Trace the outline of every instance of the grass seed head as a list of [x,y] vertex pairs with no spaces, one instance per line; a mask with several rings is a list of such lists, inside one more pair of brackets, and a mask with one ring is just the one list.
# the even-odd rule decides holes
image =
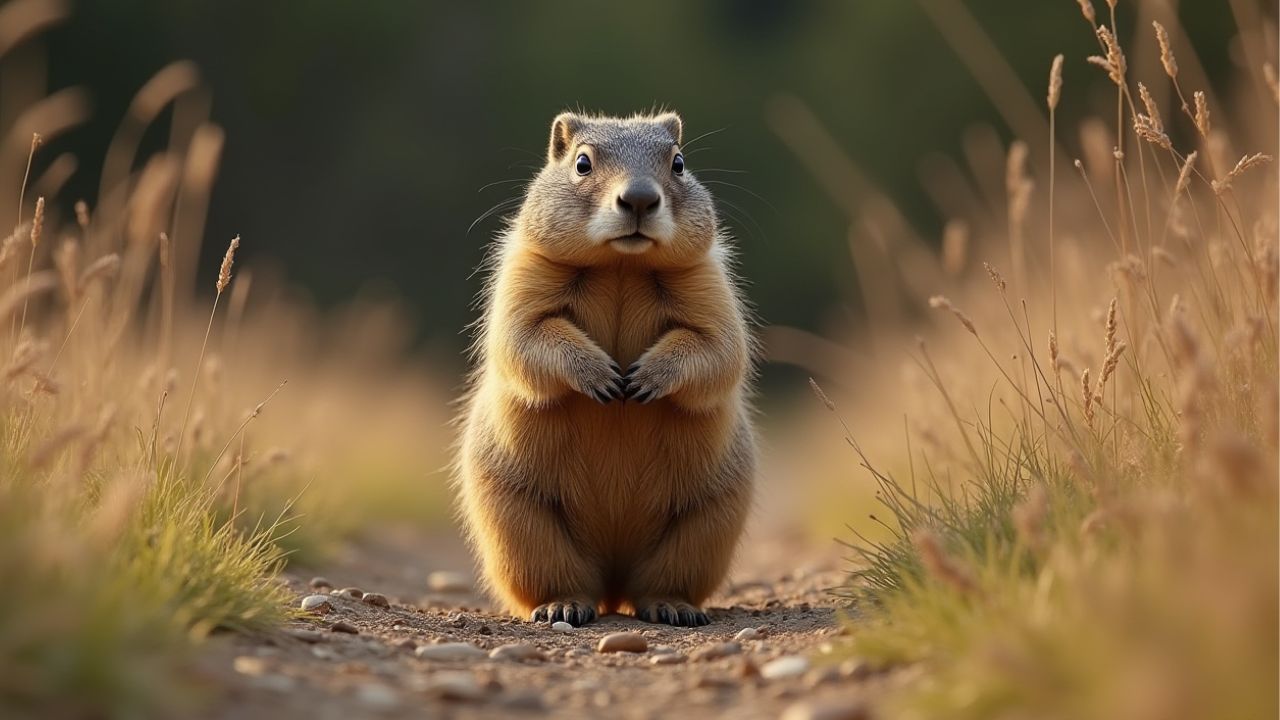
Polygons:
[[1062,69],[1064,57],[1061,53],[1055,56],[1052,62],[1049,78],[1047,98],[1047,105],[1050,110],[1056,109],[1060,99],[1062,84]]
[[1000,292],[1003,293],[1007,290],[1007,284],[1002,275],[991,265],[984,262],[984,266],[987,271],[989,276]]
[[1106,315],[1105,328],[1105,341],[1106,353],[1109,355],[1114,350],[1116,342],[1116,336],[1118,327],[1117,320],[1117,299],[1113,297],[1109,303]]
[[1092,56],[1089,60],[1107,70],[1109,76],[1113,83],[1120,87],[1124,87],[1127,68],[1126,59],[1118,42],[1110,29],[1104,25],[1097,28],[1096,34],[1106,51],[1106,56],[1101,63],[1095,61]]
[[231,281],[231,271],[234,260],[234,255],[240,244],[240,236],[236,235],[231,241],[221,264],[216,285],[217,293],[220,295]]
[[90,212],[87,203],[83,200],[78,200],[74,206],[77,222],[82,231],[87,230],[91,219]]
[[1171,48],[1171,44],[1167,31],[1161,23],[1153,20],[1152,24],[1156,34],[1161,54],[1161,63],[1166,73],[1170,79],[1176,79],[1178,74],[1178,68],[1176,59]]
[[1092,427],[1095,415],[1093,409],[1093,393],[1090,381],[1090,372],[1089,368],[1085,368],[1081,374],[1080,382],[1082,403],[1084,416],[1088,425]]
[[810,377],[808,381],[811,388],[817,397],[829,411],[835,411],[836,407],[833,401],[826,395],[814,378]]
[[38,247],[42,234],[44,222],[45,210],[45,198],[42,196],[37,198],[30,234],[32,248]]
[[1146,110],[1150,125],[1158,132],[1164,133],[1162,118],[1157,105],[1145,84],[1139,82],[1138,85],[1139,94]]
[[978,335],[974,324],[970,318],[962,311],[958,308],[945,296],[935,295],[930,298],[928,302],[931,308],[938,309],[943,309],[951,312],[968,331],[976,337]]
[[1090,0],[1077,0],[1083,16],[1091,25],[1096,27],[1097,18],[1096,17],[1096,13]]
[[1159,126],[1159,120],[1142,114],[1134,114],[1134,132],[1144,140],[1165,150],[1173,150],[1172,144],[1169,138]]
[[1195,160],[1197,159],[1198,153],[1194,151],[1187,156],[1180,170],[1179,176],[1176,185],[1175,196],[1180,195],[1188,189]]
[[1231,188],[1233,181],[1250,169],[1270,162],[1272,157],[1261,153],[1243,156],[1221,181],[1215,181],[1212,185],[1215,192],[1220,194]]
[[1195,108],[1194,121],[1195,126],[1202,137],[1208,138],[1211,129],[1210,112],[1207,105],[1207,100],[1204,92],[1196,90],[1193,95]]

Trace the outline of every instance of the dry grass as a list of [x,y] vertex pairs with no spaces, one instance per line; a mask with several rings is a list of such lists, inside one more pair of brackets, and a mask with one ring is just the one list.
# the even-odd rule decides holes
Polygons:
[[[432,480],[447,441],[447,407],[420,364],[406,360],[405,322],[383,303],[361,303],[322,318],[279,283],[243,267],[235,253],[255,246],[253,235],[232,239],[215,279],[197,283],[200,235],[221,147],[221,130],[192,111],[203,106],[194,69],[181,62],[163,70],[139,92],[109,149],[97,206],[60,195],[67,175],[40,154],[84,117],[79,107],[48,98],[37,102],[3,133],[8,148],[32,140],[20,166],[0,168],[0,226],[14,229],[0,246],[0,571],[7,588],[0,596],[0,716],[79,717],[177,716],[189,700],[182,670],[187,651],[216,628],[251,632],[278,623],[289,611],[277,574],[287,559],[314,557],[373,522],[443,517],[444,482]],[[34,1],[5,5],[5,52],[65,14],[64,3]],[[139,140],[165,107],[188,124],[170,128],[179,148],[136,159]]]
[[[965,221],[971,257],[991,263],[986,277],[952,249],[936,259],[922,241],[884,225],[868,233],[890,252],[878,260],[899,285],[870,303],[895,303],[894,318],[939,309],[941,326],[924,327],[905,367],[893,360],[910,329],[872,321],[869,352],[851,372],[823,343],[787,332],[772,337],[777,354],[809,358],[826,379],[822,405],[837,413],[884,513],[853,524],[852,652],[883,666],[915,665],[924,671],[889,703],[893,717],[1248,718],[1276,716],[1278,582],[1277,393],[1277,191],[1274,98],[1240,94],[1230,114],[1212,103],[1206,89],[1185,92],[1168,32],[1157,22],[1154,28],[1165,78],[1142,78],[1148,84],[1167,83],[1176,109],[1162,108],[1147,84],[1136,84],[1118,37],[1084,0],[1080,6],[1098,38],[1100,55],[1089,59],[1115,87],[1117,119],[1108,136],[1098,120],[1087,120],[1078,177],[1056,177],[1056,142],[1050,137],[1047,163],[1033,164],[1021,142],[1008,149],[1005,219],[979,213]],[[1072,82],[1054,60],[1046,100],[1052,129],[1058,102],[1072,102]],[[1047,193],[1031,197],[1027,186],[1047,173]],[[895,432],[883,420],[902,411],[911,419]],[[809,466],[824,473],[837,461],[827,452]],[[863,215],[882,223],[887,215],[869,203]],[[1012,268],[1009,281],[994,266]]]

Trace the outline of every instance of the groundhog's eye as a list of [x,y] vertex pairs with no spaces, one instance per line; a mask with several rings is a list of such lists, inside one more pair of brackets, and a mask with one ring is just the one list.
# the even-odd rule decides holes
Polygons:
[[678,153],[674,156],[672,163],[672,171],[677,175],[682,175],[685,169],[685,162],[682,154]]
[[592,166],[590,158],[584,153],[577,156],[575,167],[577,174],[581,176],[585,176],[591,172]]

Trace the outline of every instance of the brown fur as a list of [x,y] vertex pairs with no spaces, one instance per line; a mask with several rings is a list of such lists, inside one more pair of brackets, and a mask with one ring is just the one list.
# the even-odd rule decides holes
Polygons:
[[[623,120],[561,115],[553,125],[547,166],[530,185],[523,209],[496,246],[477,349],[478,365],[466,403],[458,471],[462,512],[490,588],[512,612],[548,621],[587,622],[597,612],[631,609],[647,620],[698,625],[707,620],[698,607],[724,579],[751,501],[756,446],[747,399],[752,355],[746,313],[737,293],[709,193],[686,170],[681,177],[670,168],[680,139],[680,119],[669,114]],[[638,231],[656,236],[647,252],[620,252],[607,237],[625,232],[634,218],[615,205],[619,189],[632,182],[653,182],[663,196],[653,218],[633,220]],[[590,152],[594,169],[584,178],[574,171],[575,158]],[[602,403],[596,399],[625,385],[633,398]]]

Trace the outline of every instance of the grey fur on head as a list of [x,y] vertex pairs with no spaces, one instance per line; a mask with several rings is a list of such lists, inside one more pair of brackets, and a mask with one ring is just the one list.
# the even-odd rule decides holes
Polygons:
[[[588,265],[631,253],[656,266],[674,266],[694,260],[710,250],[716,238],[717,220],[712,197],[690,170],[675,162],[683,134],[683,123],[678,114],[671,112],[622,118],[564,112],[555,117],[551,125],[546,165],[531,183],[513,229],[522,242],[529,242],[553,259]],[[627,203],[630,197],[645,197],[644,207],[638,210]]]

